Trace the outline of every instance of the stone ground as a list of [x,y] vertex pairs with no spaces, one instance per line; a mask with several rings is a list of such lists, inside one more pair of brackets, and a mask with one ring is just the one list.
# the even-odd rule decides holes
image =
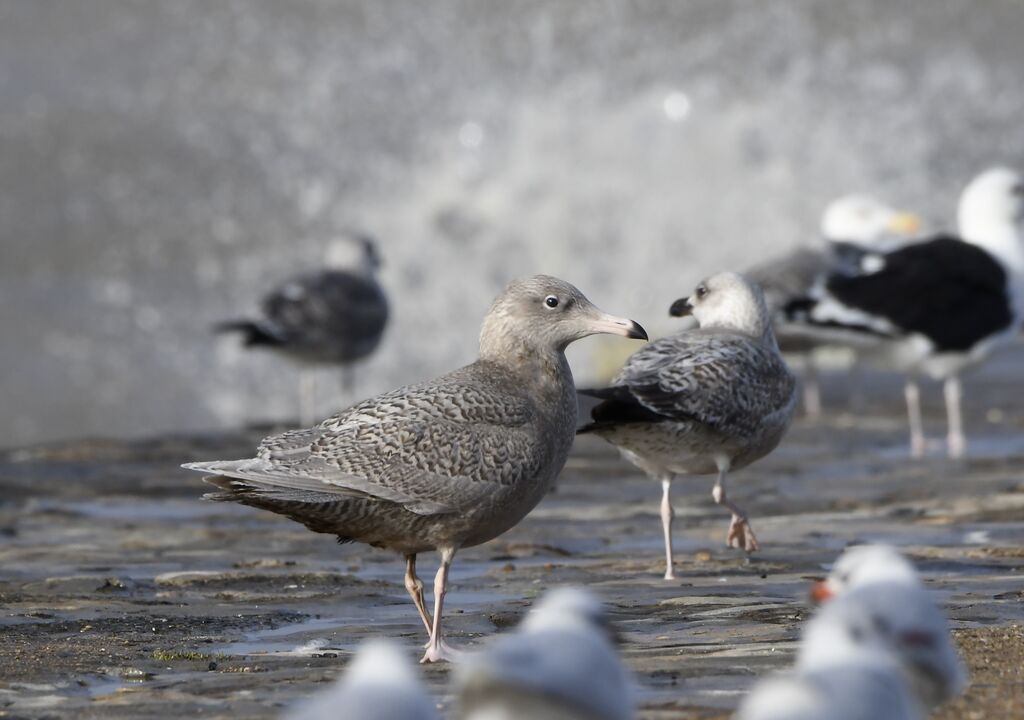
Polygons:
[[[1024,712],[1024,411],[1017,353],[968,382],[967,405],[972,446],[968,460],[950,463],[938,448],[924,461],[906,459],[899,387],[890,379],[869,377],[866,405],[858,416],[833,411],[820,423],[799,420],[777,453],[734,477],[731,495],[749,510],[764,550],[749,560],[722,546],[728,517],[711,503],[709,477],[675,483],[677,582],[664,582],[658,510],[659,489],[597,440],[580,441],[558,487],[520,526],[494,542],[458,554],[445,622],[455,644],[470,647],[516,623],[541,591],[556,584],[584,585],[604,598],[624,639],[623,652],[641,687],[642,718],[725,718],[756,677],[790,663],[802,623],[813,611],[806,601],[808,586],[849,542],[885,540],[900,545],[916,561],[946,606],[974,680],[964,698],[934,714],[936,718],[1022,718]],[[0,718],[271,717],[336,676],[359,641],[379,634],[400,639],[417,657],[422,628],[402,586],[402,563],[386,552],[335,542],[267,512],[201,501],[200,477],[176,468],[183,461],[247,455],[263,433],[255,430],[235,434],[160,438],[147,441],[82,441],[5,452],[0,462]],[[447,666],[422,669],[442,706],[450,708]],[[933,434],[943,428],[939,392],[928,387],[928,422]],[[842,388],[833,378],[826,399],[842,408]],[[434,559],[423,556],[420,573],[432,577]]]

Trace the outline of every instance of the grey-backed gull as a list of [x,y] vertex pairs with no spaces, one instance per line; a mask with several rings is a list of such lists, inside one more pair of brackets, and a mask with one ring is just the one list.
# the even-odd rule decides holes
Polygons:
[[671,525],[674,514],[670,499],[671,480],[678,474],[718,474],[712,497],[733,512],[726,543],[751,553],[759,547],[744,511],[728,499],[725,486],[727,472],[749,465],[775,448],[788,428],[796,401],[795,380],[779,352],[762,292],[740,274],[720,273],[700,283],[692,296],[674,302],[669,313],[675,316],[693,315],[701,327],[656,340],[631,356],[608,388],[581,391],[602,401],[592,409],[592,421],[578,432],[594,433],[618,447],[629,460],[663,484],[661,512],[666,552],[666,579],[674,579]]
[[[222,322],[215,327],[220,332],[241,332],[245,346],[271,349],[303,364],[300,379],[300,424],[310,424],[316,420],[316,393],[312,365],[339,365],[342,369],[342,382],[347,401],[351,401],[353,363],[372,354],[379,344],[389,315],[387,298],[377,278],[380,260],[375,241],[363,235],[356,235],[349,241],[340,240],[330,244],[326,257],[326,269],[292,278],[263,298],[259,318]],[[360,257],[353,263],[350,258],[353,240]]]

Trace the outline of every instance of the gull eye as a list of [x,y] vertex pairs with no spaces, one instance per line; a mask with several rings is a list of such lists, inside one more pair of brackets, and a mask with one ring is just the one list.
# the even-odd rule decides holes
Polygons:
[[549,308],[554,308],[558,307],[559,303],[558,297],[553,295],[548,295],[544,300],[545,305]]
[[699,285],[696,289],[695,293],[699,300],[703,298],[708,294],[708,289],[703,285]]

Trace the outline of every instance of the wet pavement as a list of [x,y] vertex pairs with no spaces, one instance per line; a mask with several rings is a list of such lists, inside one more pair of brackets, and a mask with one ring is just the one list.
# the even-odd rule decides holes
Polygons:
[[[624,641],[624,654],[641,687],[642,718],[725,718],[757,676],[790,663],[802,622],[812,611],[806,601],[807,587],[849,542],[886,540],[904,547],[945,602],[976,682],[963,700],[936,715],[943,718],[1024,717],[1024,402],[1015,375],[1019,354],[968,382],[967,417],[972,444],[968,460],[948,462],[938,449],[922,462],[906,459],[898,384],[894,380],[871,377],[862,415],[832,412],[821,423],[798,422],[776,454],[734,476],[730,495],[749,511],[764,550],[749,560],[723,546],[728,517],[710,499],[711,478],[684,479],[674,485],[678,581],[664,582],[658,502],[661,490],[596,439],[579,441],[557,488],[522,524],[496,541],[458,553],[445,620],[454,644],[468,648],[516,623],[540,592],[556,584],[584,585],[606,600]],[[401,639],[412,658],[424,640],[419,620],[403,589],[401,560],[385,551],[337,543],[269,512],[201,501],[200,477],[176,468],[183,461],[248,455],[263,431],[161,438],[142,442],[86,441],[6,452],[0,459],[0,717],[126,718],[152,716],[273,717],[335,676],[359,641],[378,634]],[[422,669],[440,704],[450,709],[447,666]],[[928,423],[933,433],[942,429],[938,390],[928,388]],[[842,407],[842,387],[833,379],[825,399]],[[436,558],[421,555],[421,574],[431,578]]]

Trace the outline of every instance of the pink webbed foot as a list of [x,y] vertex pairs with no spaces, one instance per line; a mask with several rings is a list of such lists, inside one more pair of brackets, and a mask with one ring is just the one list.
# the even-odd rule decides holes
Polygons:
[[729,547],[741,549],[748,553],[751,553],[759,550],[760,546],[754,533],[747,519],[737,515],[733,515],[727,535],[727,543]]
[[428,642],[424,656],[420,661],[421,664],[436,662],[454,662],[463,654],[442,640],[436,643],[432,642]]

